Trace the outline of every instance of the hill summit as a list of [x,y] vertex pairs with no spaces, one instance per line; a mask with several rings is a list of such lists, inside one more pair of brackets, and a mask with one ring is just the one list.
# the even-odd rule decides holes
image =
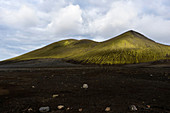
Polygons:
[[18,60],[16,61],[25,60],[38,59],[47,58],[51,58],[62,59],[68,61],[73,61],[82,63],[99,64],[125,64],[138,63],[155,61],[165,59],[169,59],[170,57],[170,46],[165,45],[157,43],[154,41],[135,31],[130,30],[118,36],[102,42],[97,42],[90,40],[85,39],[81,40],[70,39],[66,40],[59,41],[51,44],[39,49],[30,52],[14,58],[8,60]]

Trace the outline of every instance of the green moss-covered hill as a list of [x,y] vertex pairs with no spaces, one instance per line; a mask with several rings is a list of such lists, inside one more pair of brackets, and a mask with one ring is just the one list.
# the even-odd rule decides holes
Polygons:
[[138,63],[154,61],[165,59],[169,59],[170,57],[170,46],[160,44],[153,41],[149,39],[141,34],[134,31],[129,31],[109,40],[102,42],[97,42],[89,40],[78,40],[72,39],[64,40],[57,42],[51,44],[42,48],[36,50],[17,57],[10,59],[11,60],[28,60],[32,59],[49,58],[61,58],[65,60],[70,60],[83,63],[104,64],[121,64]]

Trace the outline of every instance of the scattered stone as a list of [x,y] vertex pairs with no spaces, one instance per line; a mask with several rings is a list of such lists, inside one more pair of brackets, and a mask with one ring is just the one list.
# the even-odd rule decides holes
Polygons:
[[137,111],[137,107],[134,105],[130,105],[129,107],[130,111]]
[[70,110],[69,106],[66,110],[66,111]]
[[79,112],[82,112],[84,110],[81,108],[79,108]]
[[83,84],[83,88],[86,89],[88,89],[88,84]]
[[106,107],[105,110],[107,112],[108,112],[112,109],[110,107]]
[[60,110],[64,109],[64,106],[63,105],[59,105],[57,108]]
[[152,107],[150,105],[146,105],[146,109],[150,109]]
[[32,86],[32,88],[35,88],[35,86]]
[[41,113],[49,112],[50,111],[50,107],[48,106],[46,107],[40,107],[39,110]]
[[29,108],[28,111],[29,112],[33,111],[33,109],[31,108]]
[[54,98],[55,98],[59,96],[58,94],[55,94],[51,96]]
[[151,77],[154,75],[150,74]]

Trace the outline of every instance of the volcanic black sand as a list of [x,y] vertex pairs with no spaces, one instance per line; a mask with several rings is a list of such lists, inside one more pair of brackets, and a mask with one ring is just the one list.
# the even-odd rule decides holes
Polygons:
[[[139,113],[170,113],[170,63],[161,63],[163,64],[155,63],[154,65],[148,64],[130,65],[108,66],[83,65],[77,64],[72,64],[61,61],[56,61],[52,59],[48,59],[44,60],[35,60],[16,62],[2,62],[0,66],[0,113],[35,113],[39,112],[39,108],[45,106],[50,106],[50,113],[106,113],[105,108],[110,107],[111,108],[110,113],[128,113],[132,112],[129,108],[130,105],[135,105],[139,110],[133,112]],[[60,110],[56,109],[58,105],[64,105],[64,109]],[[83,89],[82,87],[84,83],[88,84],[88,89]],[[53,95],[58,95],[54,99]],[[82,111],[79,111],[80,107]]]

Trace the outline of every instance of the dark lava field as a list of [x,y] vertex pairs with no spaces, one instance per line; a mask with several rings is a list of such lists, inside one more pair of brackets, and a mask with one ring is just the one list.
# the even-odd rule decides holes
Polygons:
[[[53,113],[132,113],[130,112],[139,113],[170,113],[170,64],[140,64],[107,66],[91,65],[85,65],[65,63],[61,61],[46,60],[32,60],[34,61],[29,61],[9,63],[0,63],[0,113],[39,113],[41,107],[49,107],[49,110],[46,112]],[[87,84],[89,88],[84,88],[82,84]],[[60,110],[59,106],[63,106]],[[135,109],[131,108],[133,105]]]

